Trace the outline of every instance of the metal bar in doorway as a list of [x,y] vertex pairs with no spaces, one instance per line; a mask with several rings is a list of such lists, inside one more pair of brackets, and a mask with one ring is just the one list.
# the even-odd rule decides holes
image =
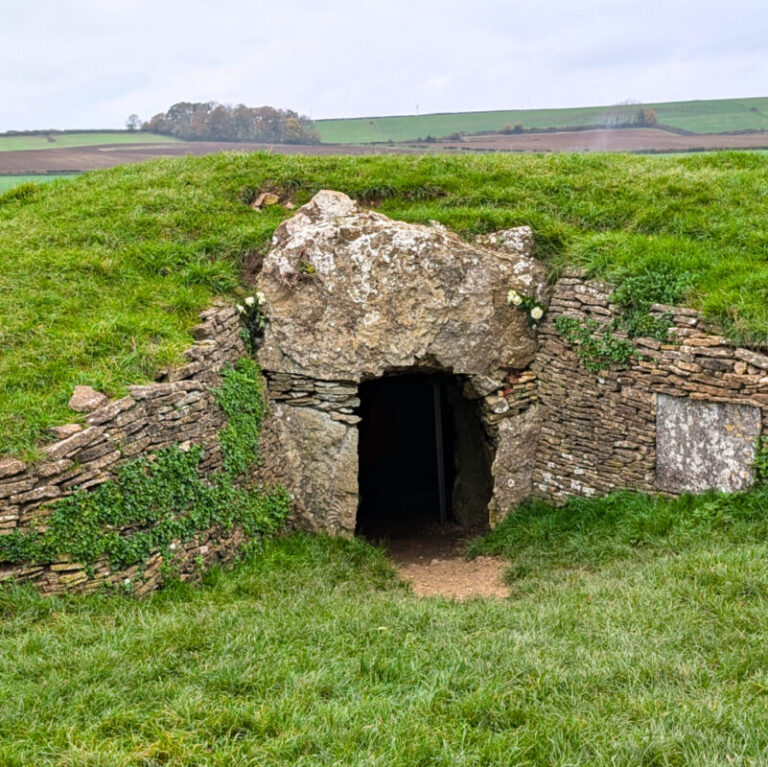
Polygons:
[[445,482],[445,471],[442,408],[441,386],[440,381],[433,381],[433,395],[437,467],[438,479],[439,515],[441,526],[447,522],[447,496]]

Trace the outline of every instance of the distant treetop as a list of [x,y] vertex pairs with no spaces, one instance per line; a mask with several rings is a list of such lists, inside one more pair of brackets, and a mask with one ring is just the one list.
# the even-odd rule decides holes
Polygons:
[[173,105],[164,113],[157,114],[141,126],[143,130],[187,140],[240,141],[299,144],[320,143],[320,138],[311,120],[291,110],[279,109],[269,106],[251,107],[241,104],[233,107],[212,102],[198,103],[180,102]]

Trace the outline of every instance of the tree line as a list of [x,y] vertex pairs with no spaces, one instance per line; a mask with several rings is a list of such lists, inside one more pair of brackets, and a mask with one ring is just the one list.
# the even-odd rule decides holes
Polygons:
[[125,123],[129,130],[141,130],[175,137],[185,140],[238,141],[303,144],[320,142],[320,137],[311,120],[292,110],[275,108],[270,106],[250,107],[243,104],[231,106],[210,102],[199,103],[180,102],[173,105],[164,113],[158,113],[143,124],[137,115],[131,115]]

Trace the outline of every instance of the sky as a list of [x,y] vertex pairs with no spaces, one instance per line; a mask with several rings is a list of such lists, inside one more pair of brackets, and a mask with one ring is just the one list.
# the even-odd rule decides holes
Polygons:
[[146,119],[179,101],[211,101],[291,108],[314,119],[453,111],[607,105],[629,100],[650,102],[768,95],[768,2],[764,0],[527,0],[386,0],[209,0],[0,0],[0,131],[47,128],[121,128],[132,112]]

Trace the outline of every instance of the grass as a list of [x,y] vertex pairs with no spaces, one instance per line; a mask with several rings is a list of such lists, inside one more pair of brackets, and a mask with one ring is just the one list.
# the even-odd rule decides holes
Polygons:
[[[567,765],[571,767],[764,765],[768,759],[768,723],[765,627],[768,617],[766,494],[686,501],[665,508],[662,501],[621,496],[602,510],[585,502],[566,513],[542,507],[515,516],[485,545],[518,563],[512,600],[458,603],[438,598],[416,600],[395,580],[381,553],[362,543],[294,535],[273,543],[229,573],[213,572],[201,588],[175,586],[140,602],[118,596],[43,598],[26,589],[0,589],[0,763],[7,765],[175,766],[254,765],[436,765]],[[707,505],[724,505],[729,513],[713,514]],[[540,563],[524,574],[519,561]]]
[[28,135],[14,136],[0,135],[0,152],[10,151],[50,149],[97,146],[109,144],[136,143],[159,143],[176,142],[177,138],[142,132],[97,132],[81,132],[54,133],[50,134],[54,141],[48,141],[46,135]]
[[[602,122],[609,106],[558,109],[508,110],[383,117],[318,120],[316,125],[324,142],[337,143],[360,143],[390,141],[407,141],[426,136],[445,137],[454,132],[472,133],[501,130],[505,125],[513,126],[520,121],[525,128],[558,128],[593,126]],[[649,105],[656,111],[659,123],[698,133],[712,133],[743,130],[768,130],[768,98],[717,100],[654,103]]]
[[711,544],[721,547],[762,543],[768,540],[768,487],[762,486],[748,493],[728,494],[712,492],[701,495],[686,495],[672,499],[628,491],[619,492],[599,499],[571,498],[566,505],[554,507],[543,501],[533,500],[523,503],[493,531],[472,545],[471,555],[500,555],[511,562],[508,582],[517,587],[548,581],[557,581],[577,567],[583,572],[598,572],[601,567],[617,562],[643,562],[654,556],[680,555]]
[[671,273],[695,275],[695,285],[687,300],[724,325],[732,338],[768,345],[768,158],[753,153],[721,153],[672,159],[604,155],[312,157],[227,153],[199,158],[176,158],[88,173],[74,179],[12,189],[0,201],[0,454],[30,455],[49,427],[78,418],[65,407],[75,384],[90,384],[112,396],[121,396],[129,383],[149,380],[160,368],[179,362],[198,314],[216,294],[233,295],[238,291],[240,267],[250,253],[267,251],[273,230],[290,213],[278,205],[257,214],[246,203],[251,190],[270,183],[284,188],[301,204],[322,187],[342,190],[393,217],[421,223],[436,219],[465,236],[521,224],[534,226],[539,256],[555,271],[571,263],[619,283],[629,275],[663,266]]
[[0,195],[10,189],[23,184],[34,183],[42,183],[61,178],[67,178],[74,174],[35,174],[31,175],[0,175]]

